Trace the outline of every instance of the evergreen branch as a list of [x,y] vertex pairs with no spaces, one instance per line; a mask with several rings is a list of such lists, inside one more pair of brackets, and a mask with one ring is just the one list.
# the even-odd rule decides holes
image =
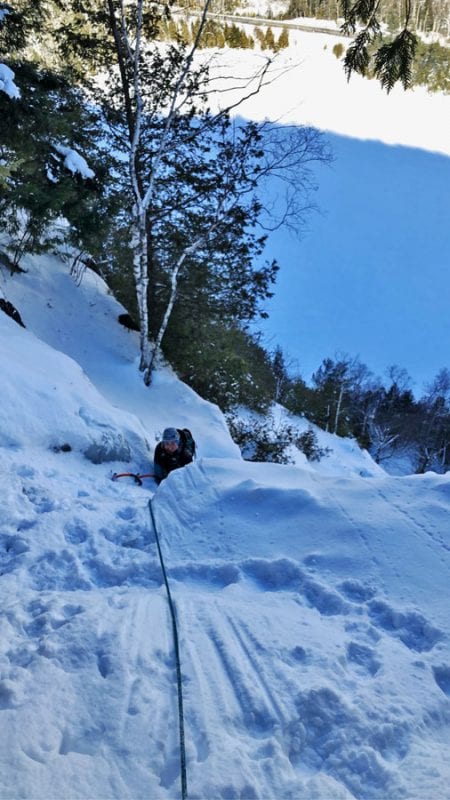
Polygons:
[[373,38],[365,28],[355,39],[353,43],[347,50],[344,61],[344,68],[348,81],[353,71],[365,76],[370,60],[368,46]]
[[344,23],[342,27],[343,32],[349,34],[355,34],[358,22],[364,23],[365,30],[370,30],[374,33],[378,33],[380,29],[376,16],[381,0],[358,0],[351,6],[348,2],[348,0],[344,0],[343,6]]
[[402,85],[405,90],[411,86],[412,80],[412,66],[415,54],[417,43],[417,37],[405,28],[393,41],[380,47],[375,56],[375,75],[379,79],[382,86],[389,93],[397,81],[401,81]]

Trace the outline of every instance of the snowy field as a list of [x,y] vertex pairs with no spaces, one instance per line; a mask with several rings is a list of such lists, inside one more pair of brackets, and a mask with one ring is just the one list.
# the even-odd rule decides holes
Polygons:
[[[121,310],[97,276],[87,272],[79,289],[55,257],[27,258],[28,273],[12,277],[0,272],[0,288],[21,312],[26,330],[0,312],[0,366],[1,370],[0,439],[2,515],[0,526],[0,797],[4,800],[170,800],[180,797],[180,768],[174,652],[169,611],[147,505],[151,496],[178,620],[185,717],[188,794],[194,800],[448,800],[450,780],[450,651],[449,647],[450,475],[389,477],[350,441],[322,434],[320,443],[334,449],[316,468],[300,457],[295,467],[243,462],[217,408],[200,399],[166,370],[159,371],[150,390],[139,381],[137,338],[116,323]],[[143,488],[127,480],[111,482],[113,470],[147,470],[157,437],[166,425],[190,426],[198,443],[198,461],[170,476],[157,490],[150,479]]]
[[[282,125],[308,124],[325,132],[336,158],[332,167],[314,169],[319,188],[315,198],[320,213],[311,215],[300,242],[283,228],[270,236],[265,256],[277,259],[281,267],[273,299],[267,305],[269,319],[261,325],[269,348],[281,344],[307,382],[324,358],[340,353],[356,356],[381,378],[392,363],[409,371],[417,397],[442,367],[450,367],[449,263],[450,241],[450,96],[428,93],[422,86],[407,92],[397,85],[389,95],[376,83],[354,74],[348,83],[341,63],[333,53],[333,46],[349,42],[341,37],[290,31],[291,46],[278,55],[273,68],[274,80],[237,110],[240,115],[257,120],[268,118]],[[249,51],[232,51],[221,56],[219,74],[249,76],[265,55]]]

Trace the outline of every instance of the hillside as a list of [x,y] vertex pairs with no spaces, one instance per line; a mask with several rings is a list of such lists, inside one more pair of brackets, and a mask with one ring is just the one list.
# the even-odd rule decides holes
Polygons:
[[[97,276],[88,272],[79,288],[55,257],[27,258],[27,273],[13,277],[1,272],[2,288],[21,313],[26,330],[0,312],[1,372],[0,443],[3,508],[0,538],[1,583],[0,797],[10,800],[171,800],[181,795],[174,649],[168,606],[147,503],[151,496],[178,620],[184,697],[188,790],[190,798],[345,800],[447,799],[450,776],[447,755],[450,738],[450,674],[448,584],[450,560],[450,475],[389,477],[351,444],[333,437],[330,463],[286,465],[244,463],[230,438],[220,411],[179,382],[169,369],[160,370],[147,390],[137,372],[138,346],[134,335],[116,323],[121,309]],[[165,425],[189,425],[198,443],[198,461],[170,476],[160,487],[110,481],[113,470],[148,468],[155,441]]]

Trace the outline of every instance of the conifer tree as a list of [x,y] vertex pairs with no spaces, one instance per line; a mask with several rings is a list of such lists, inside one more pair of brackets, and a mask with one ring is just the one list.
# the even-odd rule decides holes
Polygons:
[[276,46],[276,51],[278,51],[287,48],[289,45],[289,35],[288,30],[285,26],[281,32],[277,41]]
[[275,39],[272,28],[268,27],[265,34],[265,47],[271,51],[275,51],[276,50]]
[[272,358],[272,368],[275,381],[275,389],[274,398],[275,402],[285,405],[291,383],[289,377],[284,354],[281,347],[277,346]]
[[[13,262],[17,267],[24,252],[41,252],[51,247],[58,248],[69,242],[93,253],[108,222],[108,206],[107,191],[109,154],[95,144],[94,133],[97,129],[98,119],[93,110],[86,105],[84,97],[61,77],[26,62],[17,61],[14,65],[17,82],[20,86],[20,97],[13,100],[4,93],[0,93],[0,125],[1,155],[8,162],[0,204],[0,228],[13,239],[9,248]],[[60,148],[85,156],[91,170],[89,178],[69,167]],[[65,224],[57,224],[63,219]]]

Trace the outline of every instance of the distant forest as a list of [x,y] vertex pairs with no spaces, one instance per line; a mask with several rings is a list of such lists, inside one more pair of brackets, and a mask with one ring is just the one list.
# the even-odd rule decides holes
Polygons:
[[[411,85],[423,85],[430,91],[450,92],[450,0],[411,0],[410,27],[419,35],[411,75]],[[265,29],[255,25],[252,34],[234,22],[221,22],[211,18],[207,22],[201,44],[205,47],[224,46],[243,48],[260,47],[264,49],[281,50],[289,45],[289,32],[287,28],[270,27]],[[272,4],[268,1],[264,17],[278,22],[301,18],[309,18],[321,20],[335,20],[340,26],[343,20],[341,2],[334,0],[285,0],[286,11],[279,12],[280,3]],[[387,33],[386,39],[393,38],[401,29],[404,19],[404,5],[396,0],[385,0],[377,6],[378,20],[381,28]],[[211,12],[249,17],[256,16],[249,5],[231,0],[213,0]],[[197,26],[180,19],[172,22],[170,36],[178,35],[191,42]],[[187,0],[182,6],[187,11],[194,11],[202,5],[194,0]],[[346,49],[342,43],[332,48],[337,58],[345,58]],[[372,57],[378,44],[377,37],[368,46],[368,51]],[[374,69],[368,64],[365,75],[372,80],[375,76]],[[277,12],[271,11],[271,5],[276,7]]]
[[[283,3],[266,1],[263,16],[269,19],[277,19],[286,20],[304,17],[328,20],[341,20],[343,16],[341,2],[337,0],[287,0]],[[438,33],[447,38],[450,37],[450,0],[411,0],[411,8],[410,15],[413,28],[421,33]],[[383,0],[377,6],[377,15],[380,21],[393,32],[397,31],[403,26],[404,10],[404,4],[398,0]],[[257,16],[254,11],[254,4],[245,0],[214,0],[211,10],[217,13],[230,13],[251,16]],[[186,0],[179,5],[185,8],[196,8],[201,4],[192,0]],[[280,13],[279,9],[282,4],[286,9]],[[263,7],[263,3],[259,3],[259,8]]]
[[[355,438],[360,446],[368,450],[378,464],[403,458],[408,464],[408,468],[420,474],[428,470],[445,473],[450,467],[450,370],[442,368],[420,398],[415,397],[411,388],[411,378],[403,367],[393,366],[386,370],[386,378],[382,380],[374,375],[359,358],[346,355],[325,358],[313,375],[311,383],[307,385],[303,378],[289,373],[282,350],[278,347],[269,360],[267,373],[270,377],[266,391],[266,402],[278,402],[294,415],[302,416],[327,432]],[[236,440],[252,460],[271,460],[287,464],[289,460],[289,448],[293,445],[305,453],[309,460],[319,460],[327,455],[327,451],[320,448],[313,427],[299,436],[295,431],[295,426],[285,423],[278,428],[269,412],[265,419],[255,417],[248,425],[239,420],[230,412],[230,424]]]

